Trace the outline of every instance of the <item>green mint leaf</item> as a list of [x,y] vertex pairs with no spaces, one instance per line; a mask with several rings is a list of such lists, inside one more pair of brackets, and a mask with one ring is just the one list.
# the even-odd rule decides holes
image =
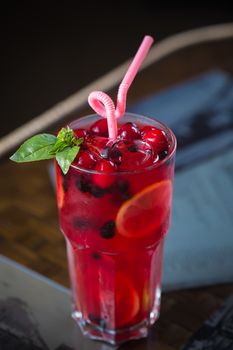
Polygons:
[[76,145],[78,146],[82,144],[84,140],[83,138],[76,138],[73,130],[68,127],[66,128],[62,128],[59,132],[57,136],[57,140],[52,149],[50,153],[55,155],[59,152],[63,151],[66,147],[72,147]]
[[67,173],[71,164],[77,155],[80,149],[80,145],[84,142],[84,138],[77,138],[74,132],[71,128],[67,127],[61,129],[58,134],[57,137],[53,135],[49,134],[42,134],[36,135],[25,141],[15,153],[9,158],[16,162],[26,162],[42,160],[56,158],[56,159],[64,174]]
[[77,138],[75,141],[76,146],[77,145],[80,145],[84,142],[84,138]]
[[72,147],[68,147],[66,148],[62,151],[57,153],[56,155],[56,159],[58,163],[64,174],[66,174],[67,173],[72,162],[73,162],[77,155],[80,149],[80,147],[78,146],[74,146]]
[[53,147],[57,140],[56,136],[49,134],[39,134],[30,138],[23,143],[19,148],[10,158],[11,160],[19,163],[23,162],[27,162],[43,160],[54,158],[54,155],[50,153]]
[[67,143],[66,142],[61,140],[57,140],[55,144],[53,146],[50,152],[51,155],[54,155],[59,152],[63,150],[67,147]]
[[62,128],[59,132],[57,136],[57,139],[60,141],[64,141],[67,145],[71,147],[75,145],[76,141],[76,138],[73,130],[67,126],[66,128]]

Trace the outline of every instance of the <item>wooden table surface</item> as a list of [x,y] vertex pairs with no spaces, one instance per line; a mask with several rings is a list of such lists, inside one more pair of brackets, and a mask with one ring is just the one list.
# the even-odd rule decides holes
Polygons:
[[[64,285],[69,286],[66,260],[65,243],[62,235],[59,231],[55,195],[48,174],[48,163],[44,162],[18,165],[6,160],[0,163],[0,253]],[[178,349],[202,323],[222,302],[227,296],[233,293],[233,283],[227,284],[174,292],[164,293],[162,297],[161,315],[150,338],[150,342],[157,344],[156,349],[169,350]],[[212,44],[204,44],[180,51],[164,59],[139,75],[130,91],[129,98],[131,102],[153,91],[158,91],[171,85],[212,68],[220,68],[233,74],[233,40],[229,40]],[[127,345],[121,348],[144,349],[149,349],[147,341],[143,340],[132,346]]]

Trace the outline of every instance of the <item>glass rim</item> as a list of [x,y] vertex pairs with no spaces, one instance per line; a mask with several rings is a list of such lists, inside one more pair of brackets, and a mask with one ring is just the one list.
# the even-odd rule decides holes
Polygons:
[[[175,136],[173,132],[167,125],[155,118],[153,118],[140,114],[130,112],[126,112],[122,118],[125,116],[141,118],[144,120],[148,120],[148,123],[152,121],[155,122],[162,127],[163,132],[164,131],[170,136],[171,140],[171,145],[169,149],[169,151],[166,157],[160,161],[155,163],[152,165],[145,167],[141,169],[121,171],[116,171],[109,173],[105,172],[97,171],[93,169],[85,169],[77,165],[71,164],[71,168],[87,174],[105,175],[112,176],[119,176],[133,174],[138,174],[148,172],[153,170],[162,166],[168,161],[174,157],[176,150],[177,145],[177,141]],[[90,114],[76,119],[68,123],[68,126],[72,128],[72,124],[77,123],[86,119],[91,118],[98,117],[103,118],[97,114]]]

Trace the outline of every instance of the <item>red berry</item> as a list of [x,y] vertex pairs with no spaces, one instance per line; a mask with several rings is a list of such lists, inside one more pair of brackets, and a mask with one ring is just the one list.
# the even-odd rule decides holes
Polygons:
[[76,159],[74,163],[81,167],[86,169],[90,169],[94,167],[95,161],[91,154],[88,152],[84,150],[81,150],[78,154]]
[[74,133],[77,138],[85,138],[85,137],[87,134],[87,130],[83,129],[76,129],[75,128]]
[[115,166],[110,162],[106,160],[102,160],[97,163],[95,167],[95,170],[103,174],[94,174],[93,177],[93,182],[98,186],[102,188],[106,188],[111,186],[115,181],[115,176],[111,174],[114,173],[116,170]]
[[161,153],[160,152],[168,149],[168,144],[164,131],[163,131],[159,129],[155,129],[145,133],[142,138],[145,141],[150,144],[157,153]]
[[121,138],[122,139],[129,141],[133,141],[133,140],[141,138],[140,137],[140,132],[138,128],[134,123],[128,122],[121,127],[119,131],[119,135]]
[[99,119],[101,120],[97,120],[90,128],[90,130],[91,134],[106,137],[108,137],[108,132],[107,119]]
[[145,125],[140,129],[141,135],[142,136],[146,133],[153,130],[156,130],[156,128],[152,126],[148,125]]

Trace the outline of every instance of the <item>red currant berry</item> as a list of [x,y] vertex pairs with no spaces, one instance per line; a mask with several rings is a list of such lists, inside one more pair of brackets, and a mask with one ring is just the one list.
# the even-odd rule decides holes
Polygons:
[[107,119],[99,119],[101,120],[97,120],[92,126],[91,124],[90,130],[91,134],[106,137],[108,137],[108,132]]
[[87,130],[83,129],[76,129],[75,128],[74,133],[77,138],[85,138],[85,137],[87,134]]
[[146,133],[153,130],[156,130],[156,128],[152,126],[148,125],[143,126],[140,130],[141,136],[142,136]]
[[81,167],[85,169],[90,169],[94,167],[95,161],[91,154],[89,152],[82,150],[78,153],[76,160],[75,159],[75,164],[76,164],[80,167]]
[[110,187],[115,181],[115,176],[111,174],[116,171],[116,169],[114,165],[110,162],[106,160],[103,160],[96,163],[95,170],[102,174],[94,174],[93,177],[93,182],[98,186],[105,189],[106,188]]
[[119,133],[120,138],[128,141],[132,141],[140,138],[140,132],[138,128],[134,123],[129,122],[125,124],[120,128]]
[[155,152],[159,153],[164,150],[168,150],[168,144],[164,131],[163,131],[159,129],[157,129],[149,131],[143,135],[142,139],[148,143],[152,146]]

